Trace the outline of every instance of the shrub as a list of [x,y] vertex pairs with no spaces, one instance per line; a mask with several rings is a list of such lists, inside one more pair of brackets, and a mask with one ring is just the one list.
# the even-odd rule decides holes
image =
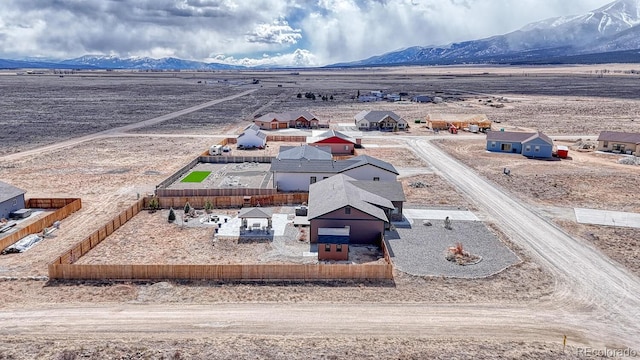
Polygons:
[[184,207],[184,214],[186,215],[190,213],[191,207],[189,203],[190,202],[186,202],[185,206]]
[[173,222],[176,220],[176,215],[174,210],[172,209],[174,208],[170,208],[168,218],[168,222],[172,223]]

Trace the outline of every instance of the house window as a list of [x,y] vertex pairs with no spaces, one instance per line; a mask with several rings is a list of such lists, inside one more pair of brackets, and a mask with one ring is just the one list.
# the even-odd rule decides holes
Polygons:
[[491,147],[494,148],[496,147],[496,142],[494,141],[495,142],[491,142]]
[[525,152],[527,152],[531,151],[531,146],[529,145],[528,144],[525,148]]
[[342,252],[342,246],[341,244],[337,244],[336,247],[336,252]]
[[345,206],[345,214],[351,214],[351,209],[348,205],[346,208]]
[[13,199],[13,205],[11,206],[17,206],[17,199]]
[[535,146],[534,149],[535,152],[539,152],[540,150],[540,146]]
[[374,176],[373,181],[380,181],[380,178],[379,177],[375,177]]
[[391,214],[399,214],[400,211],[398,207],[395,207],[391,212]]
[[329,178],[327,176],[323,176],[323,180]]
[[317,179],[315,176],[311,176],[313,177],[310,177],[310,184],[312,184],[316,183]]
[[508,143],[505,143],[501,145],[501,150],[503,151],[510,152],[512,148],[512,144]]
[[603,144],[603,148],[608,148],[608,141],[604,141]]
[[331,252],[331,245],[329,244],[325,244],[325,252]]

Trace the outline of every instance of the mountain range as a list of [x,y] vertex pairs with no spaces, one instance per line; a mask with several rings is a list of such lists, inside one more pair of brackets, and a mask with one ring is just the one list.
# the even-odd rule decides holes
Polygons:
[[552,18],[529,24],[518,30],[510,33],[477,40],[454,43],[442,46],[417,46],[395,51],[355,62],[336,64],[332,66],[382,66],[416,64],[433,65],[437,64],[498,63],[512,64],[517,63],[575,63],[640,62],[640,5],[640,0],[617,0],[600,8],[581,15]]
[[[326,67],[352,67],[375,66],[413,65],[488,64],[505,64],[608,63],[617,62],[640,63],[640,0],[618,0],[582,15],[567,16],[552,18],[529,24],[514,32],[482,39],[455,43],[439,46],[416,46],[391,52],[359,61],[335,64]],[[62,61],[33,59],[11,60],[0,59],[0,69],[37,68],[64,69],[122,69],[145,70],[208,70],[241,69],[248,67],[220,63],[209,63],[171,58],[156,59],[145,57],[120,58],[115,56],[87,55],[81,57]]]

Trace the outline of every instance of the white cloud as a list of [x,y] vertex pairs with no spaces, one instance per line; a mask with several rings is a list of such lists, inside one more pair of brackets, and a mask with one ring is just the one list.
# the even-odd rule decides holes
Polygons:
[[[361,59],[410,46],[438,45],[501,34],[518,29],[528,23],[554,16],[578,14],[603,6],[607,0],[310,0],[107,0],[97,1],[75,0],[1,0],[0,5],[0,58],[39,56],[54,58],[68,58],[89,54],[112,54],[120,56],[171,56],[195,60],[204,60],[217,53],[235,61],[262,63],[280,61],[288,65],[307,63],[317,65]],[[263,53],[269,54],[267,58],[260,58]]]
[[296,44],[302,37],[301,30],[291,28],[286,20],[282,19],[278,19],[268,24],[258,24],[251,33],[246,36],[247,41],[254,43],[281,44]]
[[206,61],[222,63],[232,65],[248,66],[252,67],[259,66],[272,66],[295,67],[302,67],[317,66],[321,65],[314,54],[307,50],[303,49],[296,49],[294,52],[285,54],[278,54],[274,56],[266,54],[259,58],[250,58],[246,57],[242,58],[236,58],[232,56],[218,55],[208,59]]

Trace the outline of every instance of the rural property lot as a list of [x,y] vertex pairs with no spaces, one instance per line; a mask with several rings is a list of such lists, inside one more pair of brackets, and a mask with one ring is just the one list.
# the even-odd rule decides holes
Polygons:
[[[28,358],[141,353],[140,357],[207,357],[212,346],[221,357],[234,358],[274,357],[293,358],[318,352],[318,358],[344,357],[425,358],[436,356],[466,358],[488,357],[575,358],[577,346],[624,346],[613,339],[625,329],[610,326],[609,314],[590,300],[589,294],[574,294],[558,285],[556,272],[533,260],[530,253],[503,239],[523,261],[494,276],[477,280],[411,276],[396,270],[393,283],[225,284],[210,282],[46,283],[25,278],[47,273],[47,263],[127,207],[214,143],[211,137],[236,132],[258,113],[304,109],[335,124],[351,122],[357,112],[367,109],[390,109],[407,119],[412,127],[408,132],[379,134],[363,140],[368,154],[384,158],[400,168],[425,168],[425,172],[402,179],[412,208],[479,208],[412,151],[385,145],[402,146],[410,136],[435,136],[412,121],[432,113],[486,113],[489,119],[502,121],[497,127],[538,128],[550,134],[595,134],[604,129],[640,130],[636,117],[638,76],[621,72],[630,66],[609,66],[622,71],[599,77],[593,71],[601,67],[528,68],[410,68],[339,71],[304,71],[297,75],[265,72],[193,74],[100,77],[91,89],[82,87],[84,76],[46,77],[0,77],[1,86],[15,85],[21,92],[0,101],[11,108],[13,121],[35,117],[26,94],[42,81],[44,90],[36,103],[55,114],[30,127],[18,127],[1,142],[4,153],[132,122],[150,118],[247,89],[223,84],[196,84],[200,76],[233,79],[261,78],[262,87],[248,95],[146,128],[16,160],[0,160],[0,179],[28,190],[27,196],[77,196],[83,199],[83,209],[64,221],[58,233],[25,253],[0,256],[0,277],[18,279],[0,282],[1,317],[12,324],[0,349],[0,357]],[[618,166],[614,160],[596,156],[597,167],[575,155],[574,160],[548,164],[512,157],[489,158],[482,150],[482,136],[477,141],[444,143],[443,147],[488,179],[534,205],[557,207],[597,207],[600,198],[622,210],[640,212],[627,184],[637,189],[637,169]],[[179,230],[174,244],[154,230],[144,211],[127,226],[142,222],[139,229],[122,227],[125,233],[105,240],[105,246],[80,261],[92,261],[91,256],[127,256],[136,260],[145,256],[138,239],[153,239],[153,256],[181,261],[207,253],[193,246],[200,235],[191,229]],[[619,228],[606,228],[570,223],[565,217],[552,219],[575,235],[594,234],[591,240],[609,255],[637,273],[638,234]],[[383,103],[357,103],[350,99],[356,92],[382,89],[443,96],[443,104]],[[103,106],[115,109],[129,103],[146,104],[136,120],[98,110]],[[297,99],[297,92],[334,93],[334,101]],[[51,127],[51,122],[60,123],[60,133],[48,132],[45,138],[33,138],[37,126]],[[310,326],[304,311],[312,311],[325,319]],[[81,101],[88,91],[95,100],[117,97],[120,101]],[[85,112],[107,117],[105,121],[86,121]],[[160,93],[161,100],[145,98],[143,89]],[[562,335],[569,335],[569,348],[562,354]],[[512,169],[511,181],[501,174],[505,165]],[[55,107],[59,100],[64,104],[79,103],[78,108]],[[157,212],[159,229],[167,225],[163,214]],[[348,319],[347,325],[330,319]],[[429,185],[411,187],[413,181]],[[184,332],[167,333],[167,327]],[[621,245],[620,238],[626,239],[626,251]],[[58,81],[68,82],[58,90]]]

